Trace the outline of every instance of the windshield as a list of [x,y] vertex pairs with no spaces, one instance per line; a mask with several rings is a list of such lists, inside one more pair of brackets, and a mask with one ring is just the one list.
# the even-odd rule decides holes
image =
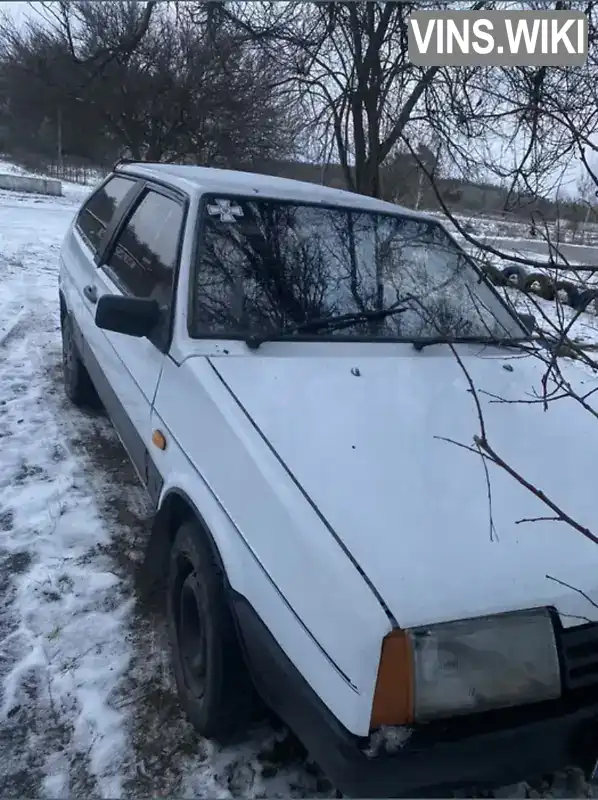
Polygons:
[[378,311],[400,303],[406,307],[401,313],[360,320],[338,329],[324,327],[308,332],[295,331],[294,336],[319,339],[348,338],[366,339],[489,338],[522,338],[526,333],[472,266],[466,255],[437,222],[395,215],[268,200],[217,195],[206,197],[195,272],[191,330],[193,336],[245,337],[266,335],[324,317]]

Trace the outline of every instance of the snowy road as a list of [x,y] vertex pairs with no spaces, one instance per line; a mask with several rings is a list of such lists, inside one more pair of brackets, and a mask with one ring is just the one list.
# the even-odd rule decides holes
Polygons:
[[[489,236],[491,237],[480,237],[480,242],[494,247],[503,252],[511,252],[520,254],[525,258],[529,258],[541,261],[548,258],[549,250],[547,242],[530,239],[525,239]],[[577,263],[592,266],[598,266],[598,248],[590,246],[566,243],[558,244],[559,251],[567,261],[573,264]]]
[[[159,613],[142,608],[134,596],[134,580],[148,528],[146,499],[106,417],[78,412],[67,404],[61,386],[57,275],[59,245],[75,209],[76,191],[68,198],[50,201],[0,192],[0,710],[0,795],[7,797],[161,797],[325,797],[335,794],[292,749],[293,740],[264,727],[237,747],[222,750],[197,739],[178,708],[171,679],[163,623]],[[499,796],[579,796],[587,791],[573,773],[537,787],[506,787]]]
[[288,742],[276,745],[272,730],[261,730],[241,746],[226,751],[197,740],[178,708],[171,681],[162,620],[139,607],[133,596],[134,576],[148,529],[146,499],[106,418],[78,412],[67,404],[61,386],[57,275],[59,245],[74,212],[73,200],[47,201],[0,193],[0,632],[0,796],[57,797],[61,796],[130,797],[174,795],[184,797],[328,796],[332,790],[289,754]]

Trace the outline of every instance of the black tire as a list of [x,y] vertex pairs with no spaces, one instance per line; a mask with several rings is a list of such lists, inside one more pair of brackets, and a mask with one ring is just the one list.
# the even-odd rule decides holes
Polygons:
[[256,695],[243,658],[235,626],[225,593],[224,579],[204,534],[194,520],[183,523],[177,532],[170,554],[167,596],[167,615],[174,673],[181,705],[199,735],[225,744],[246,727],[255,715],[257,706]]
[[62,333],[62,357],[64,386],[66,395],[71,402],[78,407],[98,408],[99,403],[98,396],[87,371],[82,361],[75,341],[72,322],[69,315],[65,314],[62,319],[61,327]]
[[577,299],[577,303],[576,308],[579,310],[586,311],[589,305],[598,298],[598,290],[594,289],[588,289],[580,292],[580,293]]
[[491,264],[487,263],[482,265],[481,269],[487,279],[494,285],[498,286],[502,286],[506,284],[506,280],[503,275],[500,269]]
[[503,276],[509,286],[509,284],[516,286],[516,288],[523,290],[525,288],[526,272],[522,267],[515,265],[505,267],[502,271]]
[[573,308],[576,308],[579,296],[579,291],[575,284],[565,280],[557,281],[555,285],[555,298],[559,291],[564,291],[567,296],[567,304]]
[[544,299],[549,300],[554,300],[554,288],[552,280],[547,275],[540,273],[532,273],[525,278],[525,290],[533,292],[537,294]]

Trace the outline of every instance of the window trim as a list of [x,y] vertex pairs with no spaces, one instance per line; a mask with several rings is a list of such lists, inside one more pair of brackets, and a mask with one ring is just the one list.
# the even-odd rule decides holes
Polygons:
[[[422,215],[380,210],[369,209],[358,206],[283,198],[227,191],[221,193],[212,190],[202,192],[199,201],[197,220],[195,226],[190,268],[187,304],[187,335],[193,340],[198,341],[207,340],[245,341],[248,334],[239,332],[199,333],[194,328],[196,309],[196,294],[194,290],[197,278],[202,248],[202,234],[205,227],[207,199],[208,195],[213,196],[223,195],[240,201],[253,202],[263,201],[328,210],[340,210],[349,212],[370,214],[407,220],[427,222],[443,232],[461,253],[478,278],[480,283],[484,283],[499,304],[522,330],[522,339],[529,336],[515,312],[511,310],[472,258],[440,220],[430,219]],[[369,343],[412,343],[412,338],[349,336],[337,335],[327,338],[312,334],[295,334],[292,338],[292,342],[311,342],[332,343],[336,342]],[[269,337],[269,341],[290,341],[287,337]]]
[[115,285],[124,296],[135,297],[131,291],[123,284],[107,263],[114,251],[119,237],[133,215],[150,191],[168,198],[180,206],[183,212],[176,250],[175,261],[172,278],[172,299],[170,306],[165,335],[162,340],[149,339],[158,349],[165,354],[169,351],[173,339],[175,313],[177,305],[177,292],[179,281],[183,246],[185,237],[190,200],[189,196],[184,192],[173,187],[151,180],[141,179],[139,183],[139,188],[129,204],[123,210],[112,230],[103,250],[102,256],[97,263],[97,268],[102,270]]
[[[129,206],[129,202],[134,200],[137,195],[139,180],[132,177],[134,176],[110,172],[104,179],[91,193],[79,210],[74,221],[74,227],[76,232],[79,236],[87,250],[92,254],[93,261],[97,266],[105,248],[114,222],[120,218],[121,213],[124,213]],[[119,203],[115,207],[114,211],[101,236],[97,249],[95,251],[88,243],[81,231],[79,226],[79,222],[83,213],[93,198],[112,180],[118,177],[124,178],[131,182],[131,186]]]
[[123,218],[128,216],[132,207],[136,205],[139,197],[143,191],[143,181],[136,180],[134,187],[127,194],[115,210],[112,219],[106,229],[96,256],[95,261],[96,267],[100,268],[105,258],[106,253],[114,240],[115,231],[119,229]]

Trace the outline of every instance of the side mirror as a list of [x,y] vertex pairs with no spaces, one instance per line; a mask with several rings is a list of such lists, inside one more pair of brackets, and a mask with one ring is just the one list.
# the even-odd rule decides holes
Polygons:
[[95,320],[97,326],[103,329],[141,338],[149,335],[160,319],[160,308],[157,300],[134,298],[117,295],[104,295],[99,298],[96,309]]

